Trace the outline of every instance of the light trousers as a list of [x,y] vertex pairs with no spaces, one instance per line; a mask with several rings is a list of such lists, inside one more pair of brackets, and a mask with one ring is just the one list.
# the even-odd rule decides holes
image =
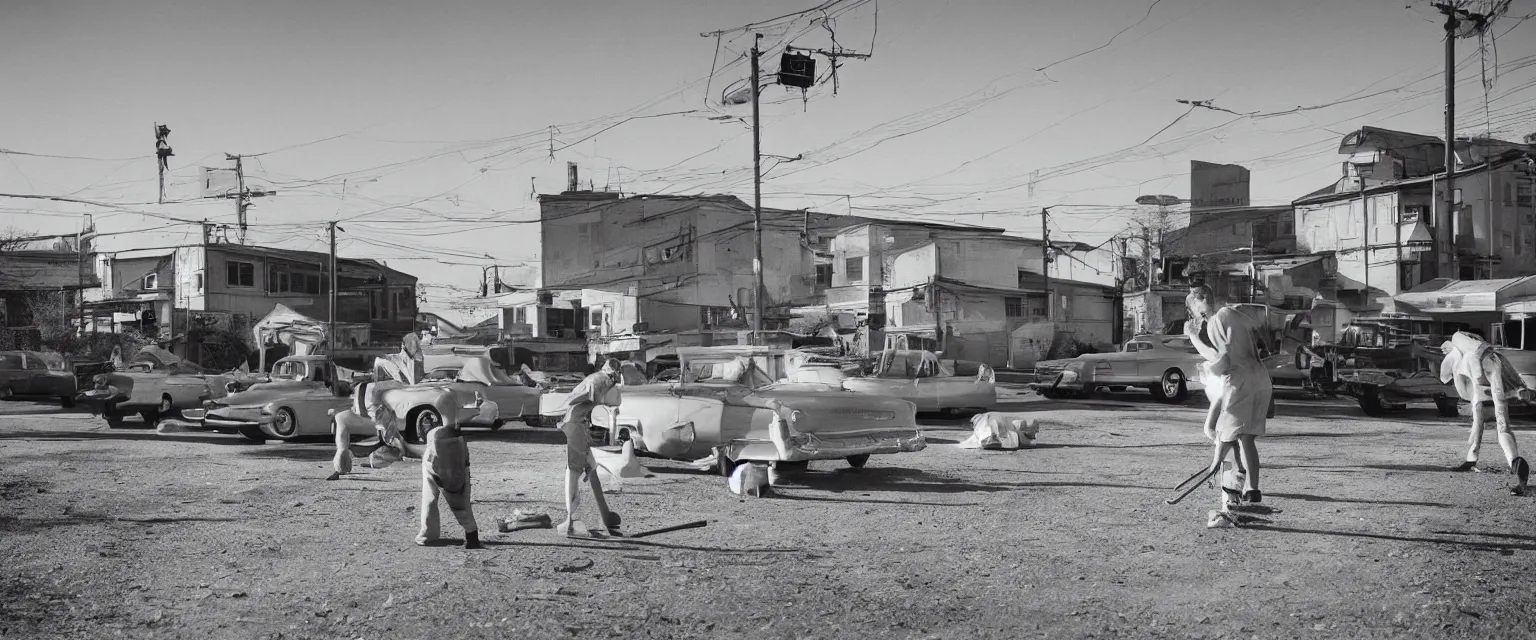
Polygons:
[[478,528],[472,511],[471,484],[467,479],[461,492],[449,492],[440,486],[437,478],[431,471],[431,464],[422,463],[423,475],[420,511],[421,527],[416,542],[426,542],[438,539],[440,532],[440,520],[437,502],[440,494],[466,534],[477,532]]

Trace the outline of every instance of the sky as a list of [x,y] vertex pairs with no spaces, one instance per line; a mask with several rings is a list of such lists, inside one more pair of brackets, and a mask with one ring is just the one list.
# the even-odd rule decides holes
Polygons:
[[[949,0],[837,0],[829,8],[744,31],[736,28],[815,7],[815,0],[312,1],[148,0],[109,3],[68,0],[0,1],[0,150],[0,194],[69,196],[105,206],[0,197],[0,227],[42,234],[75,232],[90,213],[107,252],[198,243],[200,228],[183,220],[233,223],[233,201],[198,197],[200,167],[231,167],[224,154],[241,154],[249,186],[277,191],[251,206],[249,243],[324,251],[326,221],[340,220],[339,254],[378,259],[421,278],[428,309],[465,319],[489,313],[474,297],[484,268],[497,263],[510,283],[527,278],[538,257],[534,194],[563,191],[567,162],[577,162],[583,185],[635,193],[752,195],[750,106],[723,104],[722,95],[745,84],[750,31],[763,31],[764,73],[775,71],[783,45],[871,53],[868,60],[842,59],[835,96],[830,80],[805,93],[769,83],[762,91],[763,205],[888,218],[968,222],[1039,237],[1042,207],[1050,207],[1051,237],[1098,244],[1123,231],[1139,194],[1189,195],[1189,161],[1241,163],[1252,171],[1253,204],[1284,204],[1339,178],[1339,137],[1366,124],[1438,135],[1443,131],[1443,36],[1438,15],[1424,0]],[[1536,127],[1536,0],[1514,0],[1489,41],[1459,40],[1458,132],[1516,139]],[[157,204],[153,124],[171,126],[167,204]],[[1211,100],[1224,111],[1191,107],[1176,100]]]

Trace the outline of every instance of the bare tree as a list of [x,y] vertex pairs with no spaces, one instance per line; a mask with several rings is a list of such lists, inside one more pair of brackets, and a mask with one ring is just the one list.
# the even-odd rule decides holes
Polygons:
[[35,236],[37,232],[23,230],[14,226],[9,226],[0,231],[0,252],[16,251],[22,249],[30,243],[27,239]]

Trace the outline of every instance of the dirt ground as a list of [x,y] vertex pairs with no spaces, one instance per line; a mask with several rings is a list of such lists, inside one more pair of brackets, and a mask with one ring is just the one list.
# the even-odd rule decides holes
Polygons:
[[[1367,419],[1352,404],[1284,398],[1262,446],[1266,511],[1240,530],[1205,530],[1216,491],[1204,489],[1176,507],[1163,504],[1172,486],[1206,461],[1198,404],[1170,408],[1147,400],[1047,402],[1010,393],[1005,410],[1037,412],[1044,424],[1036,448],[1014,452],[960,450],[967,424],[926,420],[930,447],[921,453],[876,457],[861,471],[840,462],[818,462],[771,498],[744,499],[728,493],[724,479],[663,461],[644,460],[654,477],[629,481],[608,499],[632,532],[707,518],[708,527],[628,541],[573,541],[543,530],[498,534],[494,522],[517,508],[560,516],[561,437],[551,429],[471,432],[476,515],[488,546],[480,551],[414,545],[420,476],[413,460],[327,482],[332,446],[324,442],[253,444],[233,436],[110,429],[88,414],[24,402],[0,403],[0,637],[347,638],[633,638],[1408,637],[1527,637],[1535,631],[1536,501],[1507,494],[1513,479],[1490,432],[1479,473],[1446,472],[1462,455],[1467,423],[1418,408],[1387,419]],[[457,543],[462,533],[445,510],[443,536]],[[1522,430],[1523,445],[1536,452],[1536,434]]]

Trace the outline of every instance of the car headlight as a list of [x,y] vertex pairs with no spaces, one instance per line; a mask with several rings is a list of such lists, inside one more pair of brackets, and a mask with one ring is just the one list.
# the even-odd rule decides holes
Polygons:
[[98,390],[105,390],[108,386],[108,377],[104,374],[98,374],[92,377],[92,381],[94,388]]
[[1065,383],[1078,381],[1080,377],[1077,371],[1069,369],[1062,371],[1060,381]]
[[791,425],[801,424],[805,416],[800,410],[792,410],[788,416],[788,420]]

